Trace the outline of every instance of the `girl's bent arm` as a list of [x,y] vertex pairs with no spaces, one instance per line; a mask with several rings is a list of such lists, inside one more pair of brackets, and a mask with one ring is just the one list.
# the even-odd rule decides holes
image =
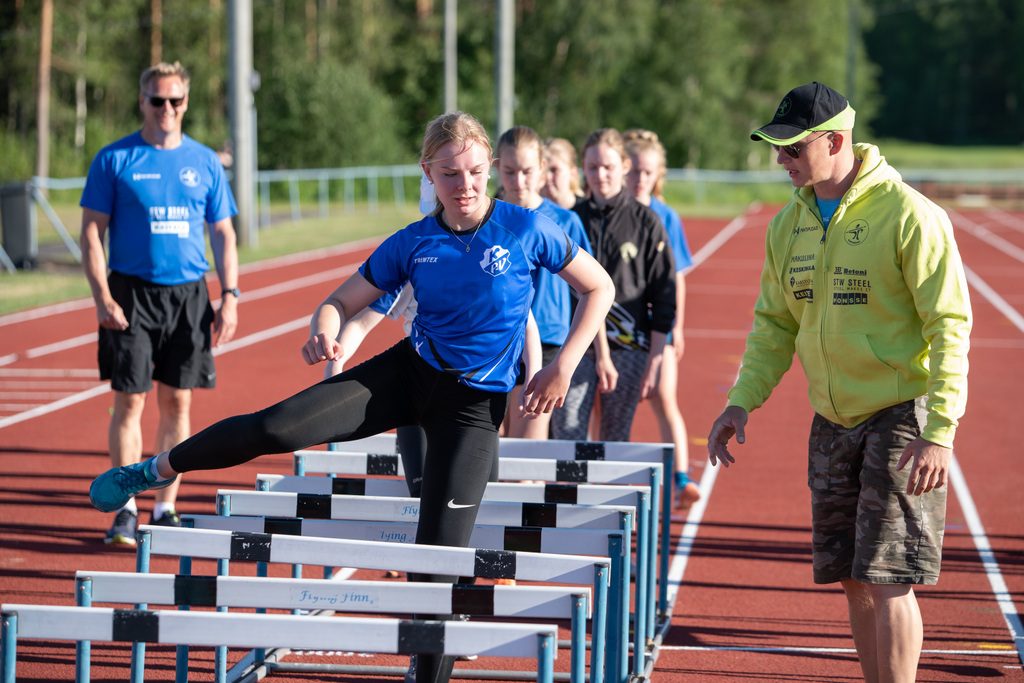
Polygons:
[[307,364],[312,364],[338,358],[341,350],[337,337],[346,320],[350,319],[382,295],[383,291],[370,284],[360,273],[356,272],[351,276],[322,302],[312,317],[309,338],[302,348],[302,355]]

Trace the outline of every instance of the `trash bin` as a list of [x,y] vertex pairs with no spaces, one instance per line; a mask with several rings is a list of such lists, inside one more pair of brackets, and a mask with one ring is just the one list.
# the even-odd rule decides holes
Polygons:
[[4,249],[15,266],[22,269],[30,269],[36,266],[38,254],[38,237],[36,216],[31,182],[10,182],[0,185],[0,224],[2,224],[2,243]]

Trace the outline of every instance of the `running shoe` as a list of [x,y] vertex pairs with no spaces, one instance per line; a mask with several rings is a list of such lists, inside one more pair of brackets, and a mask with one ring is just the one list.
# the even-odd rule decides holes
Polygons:
[[89,493],[91,502],[95,508],[106,513],[120,509],[135,495],[145,490],[163,488],[173,483],[177,477],[166,479],[157,479],[152,473],[150,465],[153,457],[145,461],[122,467],[112,468],[99,476],[92,482]]
[[138,520],[137,514],[128,509],[122,509],[116,514],[113,524],[106,534],[104,541],[107,544],[121,545],[134,547],[136,544],[136,532]]
[[167,511],[159,518],[155,518],[151,516],[149,524],[153,526],[174,527],[181,527],[181,522],[180,517],[175,510],[172,509]]

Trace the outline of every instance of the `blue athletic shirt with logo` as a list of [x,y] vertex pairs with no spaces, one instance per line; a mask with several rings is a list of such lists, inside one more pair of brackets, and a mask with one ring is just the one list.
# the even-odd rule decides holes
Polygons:
[[109,215],[109,266],[111,270],[162,285],[177,285],[202,279],[209,268],[205,255],[205,225],[236,215],[237,208],[221,164],[214,151],[185,135],[180,145],[173,149],[157,149],[145,141],[139,131],[101,149],[91,164],[80,206]]
[[[534,277],[535,296],[533,300],[532,309],[539,331],[541,342],[545,344],[561,346],[567,337],[570,326],[572,312],[570,286],[560,277],[543,268],[535,270]],[[591,249],[589,239],[578,215],[572,211],[564,209],[545,198],[535,211],[553,220],[572,240],[589,253]]]
[[652,196],[650,204],[650,208],[657,214],[665,228],[675,262],[675,269],[677,273],[683,270],[690,268],[693,264],[692,256],[686,238],[682,223],[677,213],[664,203]]
[[539,267],[557,273],[576,257],[579,247],[565,232],[546,216],[496,199],[480,228],[455,234],[431,214],[388,237],[371,255],[359,270],[372,285],[388,293],[410,281],[415,292],[418,308],[409,338],[418,354],[435,369],[455,375],[467,386],[490,392],[508,392],[514,385],[524,342],[527,317],[534,293],[533,274]]

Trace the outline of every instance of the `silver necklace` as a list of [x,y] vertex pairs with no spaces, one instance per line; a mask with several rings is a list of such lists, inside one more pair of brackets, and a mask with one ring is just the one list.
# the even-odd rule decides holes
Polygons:
[[471,245],[477,235],[484,220],[482,219],[473,229],[473,234],[468,242],[463,241],[458,235],[458,233],[452,228],[450,228],[450,233],[458,242],[464,246],[466,253],[470,252]]

